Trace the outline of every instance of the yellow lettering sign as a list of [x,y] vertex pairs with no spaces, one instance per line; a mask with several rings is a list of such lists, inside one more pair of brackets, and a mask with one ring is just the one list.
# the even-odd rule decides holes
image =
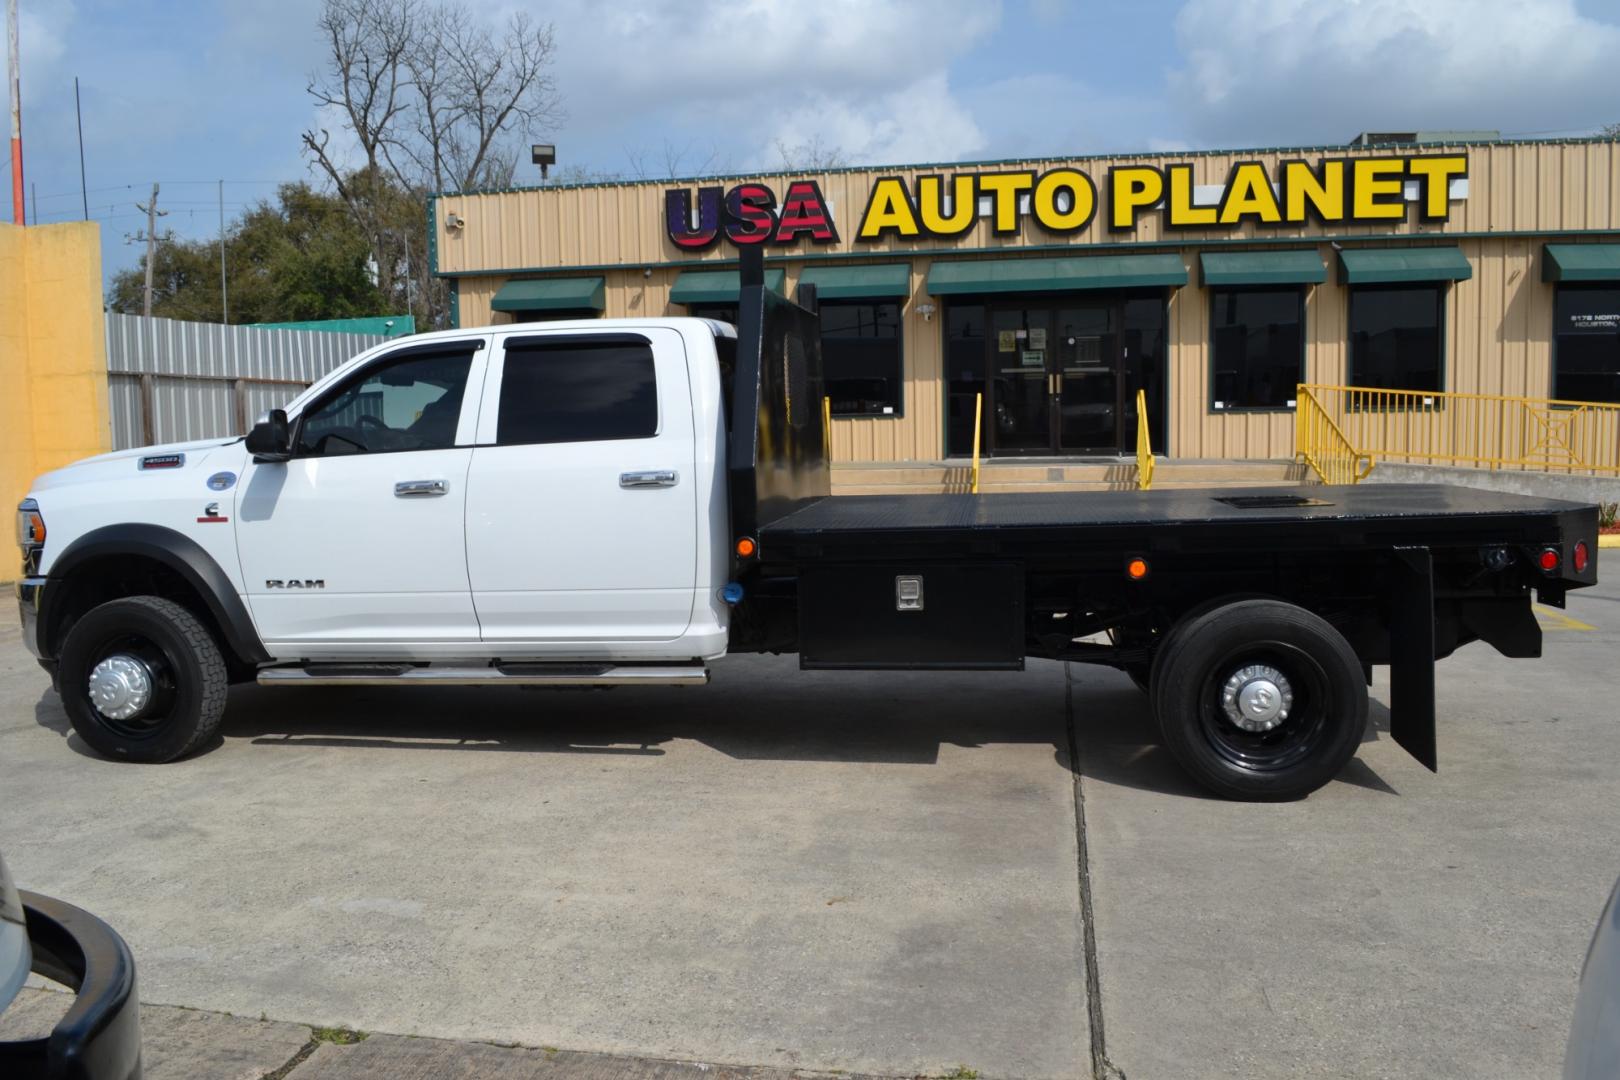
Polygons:
[[932,236],[944,238],[960,236],[971,230],[977,217],[977,209],[973,177],[970,173],[951,177],[951,211],[947,215],[944,204],[944,178],[938,175],[921,176],[917,180],[917,201],[922,230]]
[[1465,178],[1467,174],[1467,158],[1462,155],[1436,155],[1411,158],[1407,163],[1407,174],[1419,181],[1420,188],[1419,211],[1421,220],[1428,222],[1445,221],[1449,212],[1450,180]]
[[875,182],[857,234],[857,239],[865,241],[878,240],[891,231],[903,238],[910,239],[918,237],[921,233],[904,180],[897,177],[883,177]]
[[1140,211],[1157,205],[1164,198],[1165,176],[1159,169],[1151,166],[1117,166],[1109,169],[1110,211],[1110,228],[1114,230],[1127,230],[1135,227]]
[[1178,228],[1211,226],[1217,223],[1217,208],[1212,206],[1194,207],[1193,202],[1194,187],[1191,165],[1170,165],[1167,170],[1170,190],[1166,222],[1172,227]]
[[1228,180],[1219,210],[1220,225],[1240,224],[1247,217],[1264,224],[1280,224],[1282,219],[1268,174],[1263,164],[1256,162],[1242,162],[1235,165]]
[[992,226],[995,235],[1014,235],[1018,232],[1020,196],[1034,188],[1035,178],[1034,172],[985,173],[977,176],[977,193],[981,196],[989,196],[992,200]]
[[1316,170],[1306,161],[1293,160],[1282,162],[1279,180],[1284,221],[1294,224],[1303,224],[1313,221],[1321,224],[1342,222],[1345,217],[1344,186],[1344,160],[1324,160]]
[[[1054,233],[1074,233],[1082,230],[1091,222],[1096,206],[1096,191],[1090,178],[1079,170],[1059,168],[1043,174],[1036,183],[1032,200],[1032,212],[1042,228]],[[1069,209],[1059,210],[1058,194],[1065,191],[1069,193]]]
[[1352,168],[1351,197],[1352,219],[1358,221],[1401,220],[1406,216],[1403,188],[1407,161],[1396,158],[1355,159]]

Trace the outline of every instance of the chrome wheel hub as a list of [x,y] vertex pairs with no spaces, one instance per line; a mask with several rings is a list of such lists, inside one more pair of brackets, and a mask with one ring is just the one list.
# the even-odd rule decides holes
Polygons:
[[1244,667],[1233,672],[1225,682],[1221,691],[1221,704],[1226,717],[1235,725],[1246,732],[1261,733],[1273,730],[1285,721],[1293,704],[1293,691],[1290,682],[1280,670],[1269,665],[1258,664]]
[[99,712],[112,720],[125,720],[138,716],[152,701],[154,681],[151,670],[143,661],[124,653],[107,657],[98,663],[89,676],[88,689],[90,700]]

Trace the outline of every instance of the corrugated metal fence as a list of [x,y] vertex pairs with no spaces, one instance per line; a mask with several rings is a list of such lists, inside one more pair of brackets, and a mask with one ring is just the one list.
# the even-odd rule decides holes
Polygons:
[[261,412],[283,406],[305,387],[357,354],[388,339],[374,335],[255,328],[107,313],[105,317],[112,435],[114,449],[242,434]]

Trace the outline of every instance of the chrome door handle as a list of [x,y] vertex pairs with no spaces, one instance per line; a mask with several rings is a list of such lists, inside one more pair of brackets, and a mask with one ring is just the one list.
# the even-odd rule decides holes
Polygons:
[[433,497],[446,495],[449,485],[443,480],[418,480],[412,481],[397,482],[394,487],[394,493],[396,497]]
[[620,473],[619,486],[626,489],[639,488],[667,488],[676,486],[678,482],[678,473],[672,470],[652,470]]

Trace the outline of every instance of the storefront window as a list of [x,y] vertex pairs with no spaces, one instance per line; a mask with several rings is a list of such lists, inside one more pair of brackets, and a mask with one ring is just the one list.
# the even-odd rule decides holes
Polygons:
[[[972,453],[976,396],[985,392],[986,346],[985,339],[986,309],[980,304],[949,305],[946,313],[945,374],[947,385],[947,453],[951,455],[967,455]],[[981,442],[981,449],[987,449],[988,442]]]
[[1442,339],[1444,292],[1438,285],[1381,287],[1365,286],[1352,289],[1350,301],[1350,384],[1357,387],[1419,391],[1440,391],[1442,387]]
[[1560,285],[1555,296],[1554,397],[1566,400],[1620,403],[1620,285],[1578,286]]
[[898,303],[828,302],[819,306],[825,388],[833,416],[898,416],[902,414],[902,349]]
[[601,317],[601,311],[587,309],[574,311],[528,310],[515,311],[511,313],[511,323],[528,323],[596,319]]
[[1304,293],[1298,288],[1275,289],[1217,289],[1212,291],[1212,409],[1292,409],[1303,369]]
[[688,305],[687,314],[693,317],[710,319],[736,326],[739,321],[739,303],[729,304],[698,304]]

